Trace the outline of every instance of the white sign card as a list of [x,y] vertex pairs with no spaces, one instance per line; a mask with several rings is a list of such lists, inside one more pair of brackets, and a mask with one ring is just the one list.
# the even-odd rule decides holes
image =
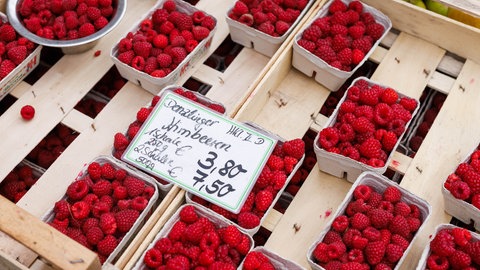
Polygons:
[[170,91],[166,91],[122,156],[123,160],[142,170],[166,180],[177,184],[183,188],[233,213],[238,213],[243,205],[257,178],[276,144],[277,140],[246,125],[234,121],[199,104],[174,93]]

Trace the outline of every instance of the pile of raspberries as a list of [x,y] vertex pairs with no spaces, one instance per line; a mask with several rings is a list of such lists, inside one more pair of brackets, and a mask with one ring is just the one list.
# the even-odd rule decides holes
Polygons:
[[180,209],[173,225],[164,236],[159,239],[154,243],[153,247],[147,250],[143,257],[143,262],[147,269],[216,269],[233,270],[237,269],[246,254],[250,251],[252,244],[251,239],[234,225],[221,226],[207,216],[198,212],[196,208],[192,205],[185,205]]
[[330,66],[343,71],[349,72],[355,68],[363,60],[377,40],[381,38],[385,30],[384,26],[376,21],[374,17],[370,12],[365,12],[363,4],[359,1],[352,1],[348,5],[340,0],[334,0],[328,8],[328,14],[313,21],[310,26],[303,31],[301,38],[297,41],[299,46],[323,60]]
[[338,112],[333,125],[325,128],[320,131],[318,138],[317,145],[328,152],[339,154],[345,156],[373,167],[383,167],[397,144],[398,140],[406,130],[406,124],[410,121],[419,103],[414,99],[405,96],[401,98],[394,89],[373,84],[363,79],[357,79],[353,85],[348,88],[344,101],[338,105]]
[[474,238],[469,230],[454,226],[440,229],[429,243],[430,253],[427,258],[426,265],[428,270],[460,269],[469,270],[480,269],[480,242],[477,235],[477,239]]
[[444,183],[444,187],[457,199],[462,200],[471,204],[475,207],[480,211],[480,148],[477,146],[476,150],[471,154],[468,160],[459,164],[454,172],[449,175]]
[[254,0],[237,0],[227,16],[233,20],[237,21],[273,37],[280,37],[284,35],[295,22],[308,3],[308,0],[262,0],[258,1]]
[[415,204],[404,201],[402,192],[396,186],[389,186],[382,192],[367,184],[360,184],[353,190],[353,198],[347,204],[344,212],[334,218],[330,227],[321,242],[317,244],[310,255],[315,262],[326,269],[356,269],[360,270],[377,269],[394,269],[396,265],[403,255],[422,223],[422,214],[420,208]]
[[119,41],[117,56],[118,60],[130,66],[136,70],[146,73],[153,77],[162,78],[169,74],[197,47],[200,42],[208,37],[217,24],[213,17],[198,10],[190,14],[178,10],[176,2],[172,0],[168,0],[164,2],[162,7],[154,10],[151,17],[143,20],[140,24],[137,32],[130,32],[123,38]]
[[34,172],[34,169],[30,166],[26,164],[20,164],[13,169],[3,180],[0,184],[0,194],[12,202],[17,203],[37,181],[39,177],[40,171]]
[[54,217],[48,224],[98,254],[100,260],[102,264],[115,249],[126,234],[133,226],[155,193],[155,188],[148,183],[114,164],[107,161],[103,162],[93,161],[88,165],[86,174],[81,178],[73,182],[68,186],[65,198],[56,202],[53,209]]
[[243,263],[243,268],[241,269],[248,270],[274,270],[276,269],[274,264],[273,264],[271,259],[266,255],[260,251],[254,251],[256,250],[252,251],[247,254]]
[[112,0],[87,0],[83,1],[73,0],[22,0],[18,8],[19,17],[26,29],[38,36],[43,38],[55,40],[73,40],[89,36],[100,30],[106,26],[114,15],[116,5],[116,1]]
[[288,177],[292,174],[294,169],[297,164],[305,154],[305,142],[301,139],[292,139],[282,143],[278,143],[261,172],[239,213],[235,214],[192,194],[192,200],[197,203],[209,208],[215,212],[234,222],[244,229],[258,229],[261,224],[262,219],[268,211],[273,207],[273,203],[279,191],[286,186]]
[[35,49],[37,45],[31,41],[25,38],[18,35],[14,28],[11,26],[9,22],[3,22],[0,18],[0,81],[6,77],[11,72],[26,59],[27,56]]

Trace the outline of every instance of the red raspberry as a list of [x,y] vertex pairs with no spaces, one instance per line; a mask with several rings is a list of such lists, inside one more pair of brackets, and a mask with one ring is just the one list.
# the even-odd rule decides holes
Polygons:
[[349,48],[345,48],[343,49],[337,53],[337,58],[343,66],[350,66],[352,62],[352,50]]
[[275,23],[275,32],[279,35],[277,36],[282,36],[287,32],[290,27],[290,24],[284,21],[283,21],[280,20]]
[[336,54],[334,50],[333,50],[331,46],[323,45],[324,46],[319,46],[315,52],[313,53],[317,56],[323,60],[328,63],[330,63],[336,60]]
[[386,260],[391,263],[396,263],[400,260],[403,255],[404,251],[400,246],[393,244],[388,244],[386,248],[385,255]]
[[70,215],[70,204],[65,200],[60,200],[55,203],[54,208],[55,218],[61,220],[68,218]]
[[316,25],[312,25],[307,28],[306,28],[302,34],[302,39],[310,41],[315,42],[322,37],[322,31],[320,27]]
[[127,210],[122,210],[118,212],[115,214],[115,218],[117,225],[117,231],[121,233],[125,233],[129,231],[139,216],[140,213],[138,211],[131,209],[125,209]]
[[85,37],[93,34],[94,32],[95,34],[95,28],[93,24],[89,23],[85,23],[81,25],[78,30],[78,34],[80,38],[83,37]]
[[348,32],[349,34],[354,40],[357,39],[361,38],[364,35],[365,31],[366,31],[364,26],[360,25],[353,25],[348,28]]
[[103,255],[108,257],[115,249],[117,246],[119,242],[113,235],[106,235],[105,238],[98,242],[97,246],[97,250],[99,254]]
[[324,243],[329,244],[338,241],[343,241],[342,238],[342,236],[338,232],[331,230],[329,230],[325,235],[322,241]]
[[333,14],[339,11],[343,12],[347,10],[347,5],[342,2],[343,1],[338,0],[334,0],[330,5],[328,8],[329,13]]
[[97,226],[90,228],[86,233],[85,235],[87,239],[87,242],[91,245],[96,245],[104,238],[104,234],[102,230]]
[[380,100],[385,103],[389,105],[395,104],[397,102],[398,98],[398,94],[394,89],[390,88],[387,87],[381,94],[380,96]]
[[376,208],[371,210],[367,212],[367,214],[373,227],[377,229],[382,229],[387,227],[390,223],[393,218],[393,214],[385,210]]
[[305,142],[301,139],[291,139],[293,140],[288,140],[283,143],[282,148],[282,152],[287,155],[293,157],[300,160],[305,153]]
[[380,231],[375,228],[371,226],[369,226],[362,231],[362,236],[364,237],[370,242],[382,240],[382,237]]
[[350,124],[344,123],[340,125],[338,129],[339,137],[340,141],[344,142],[348,142],[352,141],[355,137],[355,131],[353,127]]
[[244,14],[249,13],[249,9],[247,5],[243,2],[241,1],[236,1],[233,8],[231,9],[231,13],[235,14],[236,16],[240,16]]
[[407,97],[402,97],[401,99],[400,97],[399,104],[401,105],[407,110],[412,113],[416,108],[417,106],[417,101],[414,99]]
[[469,242],[466,246],[465,244],[464,250],[472,259],[476,264],[480,264],[480,241],[476,241],[474,242]]
[[380,156],[381,152],[381,148],[382,146],[380,142],[374,138],[369,138],[360,144],[359,149],[360,154],[365,157],[370,158],[377,158]]
[[398,234],[407,239],[410,233],[410,227],[408,222],[406,218],[400,215],[395,215],[397,216],[394,216],[390,223],[389,228],[390,231],[394,234]]
[[274,197],[274,196],[270,191],[266,190],[262,190],[257,193],[255,197],[255,207],[260,211],[264,212],[269,208],[273,201]]
[[374,106],[378,104],[379,97],[377,91],[371,88],[360,92],[359,101],[363,104],[371,106]]
[[335,35],[332,40],[332,48],[335,52],[339,52],[345,48],[350,48],[351,41],[352,40],[347,37],[342,35]]
[[272,170],[272,171],[277,170],[283,170],[284,168],[284,163],[283,159],[279,156],[273,154],[268,158],[267,163],[268,168]]
[[246,229],[251,229],[256,227],[260,225],[260,218],[254,214],[250,212],[244,212],[239,214],[237,219],[239,227],[240,226]]
[[465,200],[469,198],[471,194],[471,191],[469,186],[466,182],[462,181],[456,181],[451,184],[450,191],[454,197],[461,200]]
[[393,132],[391,131],[387,131],[383,136],[381,141],[382,143],[383,149],[388,152],[392,151],[394,148],[396,144],[398,139],[397,135]]
[[332,259],[340,258],[343,254],[345,254],[347,248],[346,248],[345,244],[341,241],[338,241],[327,245],[327,249],[326,251],[329,258]]
[[333,14],[332,13],[330,21],[332,25],[338,25],[347,26],[348,22],[349,24],[350,19],[347,13],[348,12],[337,12]]
[[327,150],[333,147],[338,143],[339,139],[339,134],[337,129],[332,127],[327,127],[322,130],[319,135],[319,141],[320,147],[321,147],[326,150]]
[[450,265],[448,260],[447,257],[441,256],[434,254],[430,254],[427,259],[427,266],[429,269],[436,270],[445,270],[450,269],[449,267]]
[[374,118],[375,123],[381,126],[385,126],[392,120],[394,116],[393,111],[391,107],[385,103],[377,103],[379,104],[375,105],[374,112]]
[[398,119],[394,119],[388,123],[387,130],[389,131],[393,131],[399,138],[405,131],[405,127],[406,123],[404,120]]
[[75,201],[80,200],[87,195],[89,191],[89,187],[86,181],[84,180],[79,180],[72,182],[68,187],[66,193],[69,198]]
[[356,212],[350,219],[350,225],[352,228],[360,230],[360,231],[363,230],[369,226],[370,226],[370,221],[368,217],[364,214],[359,212]]
[[208,37],[210,33],[210,31],[208,28],[201,26],[195,26],[192,28],[193,38],[194,36],[195,40],[200,41]]
[[313,53],[315,50],[316,46],[314,42],[313,41],[309,41],[304,39],[300,39],[299,41],[298,39],[298,45],[311,53]]
[[376,23],[368,24],[366,27],[366,34],[370,36],[373,40],[377,40],[382,36],[385,29],[381,24],[374,22]]
[[90,212],[90,207],[87,202],[81,201],[77,201],[70,207],[73,218],[80,220],[85,218],[88,217],[88,216]]
[[353,195],[356,200],[361,199],[362,199],[365,201],[367,201],[370,197],[372,193],[372,189],[370,186],[366,185],[359,185],[354,189],[353,194]]
[[110,182],[106,180],[98,180],[92,187],[92,192],[99,197],[100,197],[104,195],[110,195],[111,191],[112,191]]
[[364,54],[367,54],[370,50],[372,47],[373,43],[371,38],[367,36],[366,36],[359,38],[352,41],[352,47],[351,47],[353,51],[358,50]]
[[454,240],[455,244],[461,247],[462,247],[468,244],[470,241],[472,237],[470,231],[464,228],[456,227],[455,227],[451,229],[451,233],[454,238]]
[[383,195],[383,199],[386,201],[393,203],[399,202],[401,200],[402,194],[400,190],[397,187],[393,186],[389,186],[384,190]]
[[147,250],[143,258],[143,261],[147,267],[154,268],[161,266],[163,262],[163,258],[162,254],[158,249],[152,248],[148,250]]
[[297,159],[290,156],[286,156],[284,159],[284,163],[285,173],[289,175],[291,173],[292,173],[296,165],[297,165],[298,161]]
[[197,221],[198,220],[198,216],[196,212],[195,211],[195,207],[192,205],[188,205],[183,208],[182,209],[179,214],[180,220],[186,223],[187,224],[191,224]]
[[122,52],[117,56],[118,60],[125,64],[130,65],[132,61],[135,56],[135,52],[132,50],[129,50]]
[[133,198],[134,197],[140,196],[143,192],[145,188],[145,182],[135,177],[131,176],[128,176],[124,179],[123,184],[127,189],[129,196]]
[[472,196],[471,203],[473,206],[479,209],[480,209],[480,194],[476,194]]
[[16,65],[10,60],[8,59],[4,59],[0,64],[0,80],[4,78],[11,72],[15,69]]
[[28,120],[34,119],[33,118],[35,114],[35,110],[33,106],[29,105],[26,105],[21,108],[20,113],[23,119]]
[[367,261],[370,265],[375,265],[379,263],[382,259],[385,253],[386,247],[385,243],[382,241],[376,241],[374,242],[369,242],[365,248],[364,253],[365,253],[365,257]]
[[342,233],[349,227],[349,222],[348,217],[344,215],[339,215],[341,216],[336,217],[332,223],[332,229],[337,232]]
[[149,116],[151,112],[151,108],[149,108],[143,107],[139,109],[136,116],[137,121],[141,123],[145,122],[148,117]]
[[323,263],[330,261],[330,259],[327,253],[327,251],[328,245],[324,243],[318,243],[312,253],[313,256],[318,262]]

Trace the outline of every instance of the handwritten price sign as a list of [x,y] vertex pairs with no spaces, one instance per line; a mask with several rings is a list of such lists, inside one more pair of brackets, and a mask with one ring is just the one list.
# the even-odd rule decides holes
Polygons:
[[270,137],[248,126],[235,121],[210,110],[201,105],[167,90],[123,155],[123,160],[149,173],[174,183],[191,192],[234,213],[239,212],[276,143],[276,139]]

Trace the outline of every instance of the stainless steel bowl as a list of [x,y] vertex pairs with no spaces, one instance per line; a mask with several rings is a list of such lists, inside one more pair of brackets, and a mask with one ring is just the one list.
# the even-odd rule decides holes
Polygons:
[[57,47],[62,49],[63,53],[68,54],[75,54],[83,52],[92,48],[97,43],[100,38],[104,36],[116,27],[124,15],[126,10],[126,0],[114,0],[116,4],[115,12],[107,25],[103,28],[91,35],[73,40],[53,40],[40,37],[29,31],[23,24],[17,11],[19,0],[9,0],[7,3],[7,7],[6,12],[10,23],[19,34],[35,43],[50,47]]

